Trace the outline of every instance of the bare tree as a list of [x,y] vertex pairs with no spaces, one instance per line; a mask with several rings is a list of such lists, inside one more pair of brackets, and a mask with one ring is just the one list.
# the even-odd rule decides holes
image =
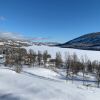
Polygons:
[[92,62],[92,73],[95,74],[96,73],[96,69],[98,64],[97,65],[98,61],[97,62],[96,60]]
[[87,70],[87,63],[88,65],[87,61],[88,63],[88,59],[87,55],[83,56],[81,58],[82,67],[83,79],[83,86],[85,83],[85,74]]
[[76,54],[74,53],[71,57],[71,73],[72,81],[73,83],[74,75],[75,73],[76,75],[76,71],[77,65],[76,67],[78,59],[78,58]]
[[33,61],[33,50],[31,49],[30,48],[28,56],[29,60],[29,64],[31,68]]
[[50,53],[49,55],[47,51],[48,50],[44,51],[43,56],[44,65],[46,68],[46,65],[48,58],[52,58],[51,57]]
[[78,65],[80,65],[80,61],[76,54],[74,53],[72,56],[71,66],[72,72],[73,74],[77,74],[79,71],[80,70],[80,66]]
[[37,59],[39,67],[41,65],[42,61],[42,54],[39,50],[38,52]]
[[55,66],[59,68],[60,67],[61,67],[63,60],[62,62],[62,57],[60,52],[57,52],[56,55],[55,62]]
[[98,62],[97,65],[96,69],[96,73],[97,85],[98,89],[100,86],[100,62]]
[[66,77],[69,77],[70,73],[71,63],[71,55],[67,52],[65,55],[65,61],[66,73]]
[[33,57],[32,58],[33,66],[34,66],[36,62],[37,55],[35,51],[33,51],[33,55],[32,53]]
[[87,71],[88,73],[92,73],[93,72],[93,68],[92,63],[89,59],[87,62]]

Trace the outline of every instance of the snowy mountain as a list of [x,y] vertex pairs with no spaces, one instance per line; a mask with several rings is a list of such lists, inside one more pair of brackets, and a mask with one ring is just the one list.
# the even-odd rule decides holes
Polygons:
[[61,47],[70,48],[82,49],[89,50],[100,50],[100,32],[95,32],[97,33],[90,33],[79,37],[65,43],[60,45]]
[[31,40],[27,39],[22,38],[24,39],[17,39],[13,38],[15,39],[10,38],[6,38],[0,37],[0,46],[13,46],[17,47],[20,46],[20,47],[25,46],[31,46],[33,45],[42,46],[40,45],[53,46],[60,44],[56,42],[35,42]]
[[42,45],[49,46],[55,46],[61,44],[57,42],[32,42],[32,44],[40,46]]
[[0,46],[16,46],[14,47],[21,46],[31,46],[32,44],[32,42],[27,40],[22,40],[24,39],[20,40],[22,39],[17,40],[19,39],[5,39],[7,38],[3,39],[5,38],[0,38]]

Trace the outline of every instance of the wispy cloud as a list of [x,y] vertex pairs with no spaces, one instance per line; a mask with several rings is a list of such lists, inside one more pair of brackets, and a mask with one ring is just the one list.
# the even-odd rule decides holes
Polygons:
[[0,16],[0,20],[2,21],[6,20],[6,17],[2,16]]
[[9,39],[15,39],[22,40],[20,39],[24,40],[22,39],[26,40],[39,41],[45,40],[49,40],[48,36],[47,38],[45,37],[37,37],[29,38],[27,35],[27,37],[19,33],[9,32],[0,32],[0,38]]
[[37,41],[44,40],[48,40],[50,38],[39,37],[35,37],[30,40]]
[[0,32],[0,36],[1,38],[14,39],[24,39],[24,36],[20,34],[11,32]]

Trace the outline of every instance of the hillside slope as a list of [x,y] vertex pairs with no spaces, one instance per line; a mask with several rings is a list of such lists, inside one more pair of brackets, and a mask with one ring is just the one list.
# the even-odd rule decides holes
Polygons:
[[[75,85],[71,83],[70,84],[62,81],[50,80],[50,78],[44,78],[48,76],[47,72],[49,71],[51,76],[51,77],[55,77],[56,73],[55,74],[54,76],[51,75],[55,73],[51,71],[50,72],[49,69],[45,69],[47,70],[41,68],[41,69],[35,69],[35,73],[36,74],[31,73],[34,72],[34,68],[30,70],[28,70],[28,69],[22,73],[18,74],[11,70],[3,68],[0,68],[0,100],[99,100],[100,96],[100,90],[95,88],[88,89],[85,87],[80,87],[79,85]],[[43,77],[37,76],[42,72]],[[44,71],[44,75],[43,73]],[[36,71],[37,70],[37,73]]]
[[90,33],[79,37],[65,43],[60,45],[61,47],[70,48],[84,49],[87,50],[100,50],[100,32],[95,32],[97,33]]

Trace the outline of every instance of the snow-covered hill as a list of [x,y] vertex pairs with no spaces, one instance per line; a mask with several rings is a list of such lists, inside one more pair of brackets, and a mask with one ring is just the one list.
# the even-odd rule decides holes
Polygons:
[[94,33],[90,33],[79,37],[69,41],[65,43],[60,45],[62,47],[66,47],[69,48],[67,47],[71,48],[75,48],[89,50],[100,50],[100,32],[96,32]]
[[63,81],[60,79],[62,81],[56,81],[59,80],[56,76],[57,76],[57,73],[54,72],[49,70],[50,69],[39,68],[35,68],[35,72],[34,69],[31,68],[31,70],[27,68],[26,70],[25,68],[23,72],[19,74],[13,71],[3,67],[1,67],[0,70],[0,100],[99,100],[100,96],[100,90],[96,88],[87,88],[78,84],[77,85]]

